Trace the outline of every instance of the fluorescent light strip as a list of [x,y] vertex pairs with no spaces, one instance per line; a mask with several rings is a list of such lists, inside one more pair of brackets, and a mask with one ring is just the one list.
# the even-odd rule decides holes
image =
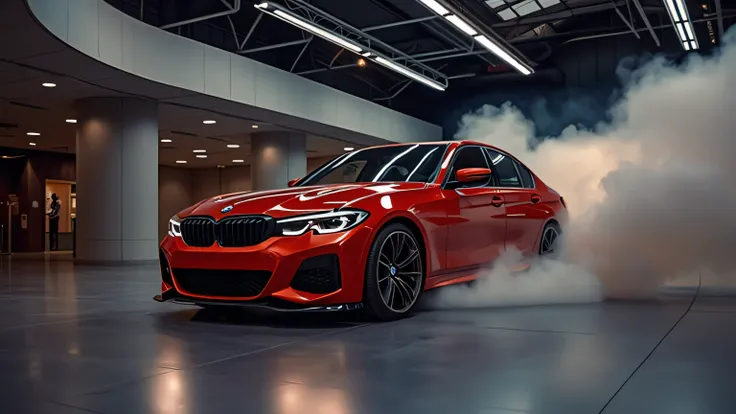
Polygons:
[[532,71],[524,66],[516,59],[506,52],[493,42],[485,36],[480,35],[473,38],[497,56],[509,64],[524,75],[528,75],[532,73]]
[[445,7],[440,4],[435,0],[418,0],[433,11],[441,16],[444,16],[450,13]]
[[699,47],[697,43],[695,42],[697,41],[692,41],[691,44],[693,50],[698,49]]
[[361,53],[363,49],[359,46],[341,38],[301,19],[293,16],[280,10],[275,10],[272,14],[282,19],[305,30],[321,37],[347,49],[351,50],[357,53]]
[[690,50],[690,46],[688,42],[684,42],[683,45],[683,46],[686,51],[689,51]]
[[684,23],[685,29],[687,32],[688,37],[686,37],[690,40],[695,40],[694,33],[693,34],[691,23],[688,21]]
[[375,58],[376,62],[386,67],[402,74],[414,80],[418,81],[438,90],[443,91],[447,88],[446,87],[427,78],[401,65],[397,64],[392,61],[383,58],[379,56]]
[[682,20],[679,16],[675,7],[673,0],[666,0],[665,3],[670,14],[674,22],[681,22]]
[[682,41],[684,41],[688,40],[687,36],[686,36],[684,28],[682,23],[676,23],[676,27],[677,31],[679,34]]
[[674,0],[677,4],[679,13],[682,20],[689,20],[688,16],[688,12],[682,0]]
[[459,17],[455,15],[449,15],[445,17],[449,22],[462,31],[468,35],[475,36],[479,33]]

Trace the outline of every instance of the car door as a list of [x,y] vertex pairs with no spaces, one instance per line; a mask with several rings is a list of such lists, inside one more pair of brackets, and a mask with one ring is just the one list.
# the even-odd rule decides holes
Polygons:
[[500,194],[504,197],[506,218],[507,218],[505,248],[509,250],[515,249],[519,251],[526,257],[530,257],[536,254],[534,248],[546,215],[544,214],[540,196],[536,191],[532,176],[524,166],[516,162],[511,156],[486,147],[486,152],[490,161],[494,179],[494,185],[498,187]]
[[504,205],[498,189],[490,188],[491,180],[468,184],[459,183],[456,176],[458,170],[466,168],[489,168],[488,158],[480,146],[462,146],[455,154],[443,188],[443,194],[448,201],[448,222],[447,262],[448,269],[479,266],[494,261],[504,250],[506,218]]

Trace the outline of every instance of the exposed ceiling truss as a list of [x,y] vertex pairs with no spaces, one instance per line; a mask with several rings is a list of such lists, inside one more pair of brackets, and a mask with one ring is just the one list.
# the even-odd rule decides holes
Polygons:
[[[686,19],[702,47],[704,42],[718,43],[729,26],[734,23],[736,11],[719,0],[368,0],[333,1],[329,0],[278,0],[274,2],[251,0],[106,0],[131,15],[160,28],[249,57],[362,97],[389,105],[408,91],[452,88],[464,79],[501,72],[522,77],[544,67],[551,54],[566,44],[593,39],[627,35],[654,51],[682,36],[677,25],[682,19],[678,7],[685,5],[687,12]],[[679,21],[675,20],[667,2],[673,2]],[[459,17],[467,26],[451,21],[450,15]],[[491,46],[479,42],[478,36],[486,37]],[[440,12],[432,3],[438,4],[448,12]],[[277,9],[290,17],[278,16]],[[271,7],[255,7],[266,2]]]

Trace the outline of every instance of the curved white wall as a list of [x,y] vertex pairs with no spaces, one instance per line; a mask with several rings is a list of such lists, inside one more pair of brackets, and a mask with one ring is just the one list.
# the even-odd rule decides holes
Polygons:
[[[274,112],[282,125],[318,134],[319,124],[337,127],[345,131],[395,142],[442,140],[442,128],[301,77],[235,54],[175,35],[146,24],[124,14],[102,0],[27,0],[30,10],[46,29],[73,48],[103,63],[140,77],[172,86]],[[281,113],[293,118],[288,123],[298,122],[299,126],[285,125]]]

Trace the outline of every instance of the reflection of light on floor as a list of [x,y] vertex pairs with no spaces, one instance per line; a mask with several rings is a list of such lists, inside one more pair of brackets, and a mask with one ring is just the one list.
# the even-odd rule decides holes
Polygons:
[[274,379],[283,384],[274,388],[273,393],[274,405],[278,414],[347,414],[354,411],[350,405],[349,392],[349,379],[347,373],[349,366],[348,354],[344,342],[334,341],[326,341],[318,347],[303,349],[295,354],[284,354],[276,359],[272,370]]
[[315,414],[348,414],[353,411],[349,405],[346,389],[325,389],[313,388],[299,384],[285,384],[275,389],[275,404],[277,414],[302,414],[306,413]]
[[185,371],[176,370],[163,375],[156,376],[153,385],[153,393],[152,398],[154,406],[154,412],[157,414],[185,414],[189,412],[189,407],[188,394],[186,388],[186,375]]
[[[188,389],[188,385],[186,371],[180,370],[175,370],[168,373],[156,376],[152,384],[150,400],[154,408],[155,414],[188,414],[190,405],[189,400],[190,393]],[[163,367],[182,368],[184,361],[184,345],[181,340],[167,336],[159,336],[157,362],[157,367]]]

